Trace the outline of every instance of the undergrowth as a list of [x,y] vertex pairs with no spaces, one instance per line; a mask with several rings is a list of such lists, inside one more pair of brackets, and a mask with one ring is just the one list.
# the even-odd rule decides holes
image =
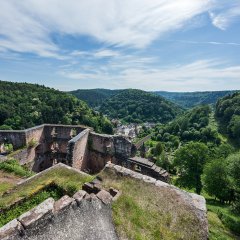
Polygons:
[[14,159],[11,159],[0,163],[0,170],[2,170],[9,173],[12,173],[18,176],[23,177],[29,177],[33,175],[34,175],[34,173],[23,166],[20,165],[18,161]]
[[18,217],[22,214],[26,212],[39,204],[50,197],[54,198],[56,200],[60,198],[65,194],[65,190],[60,187],[59,187],[54,184],[52,184],[48,186],[43,190],[32,196],[31,196],[22,202],[18,204],[15,205],[9,209],[1,209],[0,212],[0,227],[4,225],[10,221]]

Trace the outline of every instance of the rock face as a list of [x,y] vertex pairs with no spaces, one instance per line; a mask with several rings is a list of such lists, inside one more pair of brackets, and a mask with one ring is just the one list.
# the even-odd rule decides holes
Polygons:
[[93,193],[89,194],[82,190],[80,191],[74,194],[73,198],[66,195],[57,201],[55,203],[54,199],[50,198],[46,200],[36,207],[29,211],[23,214],[17,219],[13,220],[1,228],[0,229],[0,239],[3,240],[77,240],[117,240],[118,238],[112,221],[111,208],[110,204],[112,197],[110,193],[102,189],[97,196]]
[[50,221],[42,228],[36,233],[27,234],[23,237],[16,238],[16,240],[56,240],[86,240],[84,239],[93,240],[118,240],[112,221],[111,214],[111,207],[102,203],[103,202],[96,198],[88,198],[82,200],[78,207],[70,207],[68,211],[64,211],[60,214],[57,214],[52,221]]

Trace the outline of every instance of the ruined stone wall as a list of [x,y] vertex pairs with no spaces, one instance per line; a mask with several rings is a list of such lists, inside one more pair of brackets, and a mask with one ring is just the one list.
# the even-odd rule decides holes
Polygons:
[[12,144],[14,149],[14,150],[20,148],[24,146],[26,146],[26,136],[25,131],[19,130],[20,131],[8,130],[1,130],[0,133],[0,143],[2,143],[7,142]]
[[44,136],[44,125],[39,125],[41,126],[38,126],[31,128],[25,130],[26,138],[26,145],[31,144],[31,142],[40,143],[42,140],[43,142]]
[[88,129],[86,129],[80,133],[75,137],[69,141],[68,146],[68,151],[67,162],[74,168],[86,171],[90,167],[88,164],[88,148],[87,146],[88,142],[88,138],[90,130]]
[[[75,125],[60,125],[46,124],[45,127],[44,132],[45,130],[45,139],[52,139],[53,136],[60,140],[61,139],[68,140],[68,141],[73,137],[77,135],[85,129],[86,129],[86,127],[79,125],[73,126]],[[76,135],[73,135],[74,134]]]
[[67,152],[68,148],[68,142],[75,136],[81,132],[86,128],[80,125],[75,126],[71,125],[65,125],[45,124],[24,130],[16,131],[0,131],[0,142],[8,142],[13,144],[14,150],[24,146],[27,148],[17,151],[11,156],[17,159],[22,164],[27,164],[32,171],[38,172],[43,170],[59,162],[66,163]]
[[108,161],[118,164],[120,164],[128,159],[130,156],[134,155],[135,151],[134,145],[131,142],[125,138],[121,136],[114,135],[98,134],[92,131],[89,135],[89,155],[88,160],[91,167],[91,172],[94,173],[101,171],[104,167]]

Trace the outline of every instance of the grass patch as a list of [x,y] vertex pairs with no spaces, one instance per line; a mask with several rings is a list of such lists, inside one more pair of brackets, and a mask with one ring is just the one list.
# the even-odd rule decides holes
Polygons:
[[26,168],[20,165],[18,161],[13,159],[11,159],[0,163],[0,170],[2,170],[9,173],[13,173],[18,176],[25,177],[29,177],[33,175],[34,175],[34,173]]
[[213,199],[207,199],[207,203],[208,213],[210,217],[209,222],[210,235],[210,239],[213,240],[217,239],[216,236],[218,236],[217,233],[219,233],[219,238],[222,234],[223,236],[226,235],[226,239],[240,239],[240,216],[232,212],[229,205],[226,204],[222,204],[218,202]]
[[178,239],[201,239],[202,230],[200,225],[199,220],[188,205],[184,203],[176,192],[171,190],[162,188],[160,192],[157,187],[139,180],[127,177],[122,177],[112,173],[109,168],[100,174],[103,180],[103,184],[106,188],[113,187],[122,191],[122,194],[117,201],[113,203],[113,218],[118,234],[121,239],[148,240],[155,240],[163,239],[167,240]]
[[54,182],[57,186],[65,190],[70,195],[74,193],[78,190],[81,189],[83,184],[92,180],[93,178],[92,176],[81,174],[71,169],[68,169],[64,167],[59,166],[48,171],[41,175],[34,177],[30,180],[24,183],[13,188],[11,192],[2,196],[0,199],[0,208],[6,208],[10,206],[17,201],[34,195],[44,189],[45,187]]
[[50,197],[52,197],[56,200],[60,198],[64,195],[65,191],[62,188],[58,187],[54,184],[48,186],[43,190],[32,196],[28,198],[24,201],[19,204],[14,205],[14,206],[9,209],[5,210],[1,210],[0,215],[0,227],[4,225],[10,221],[18,217],[22,214],[28,211],[42,202]]
[[228,240],[237,239],[231,233],[228,228],[226,228],[218,217],[216,213],[209,211],[208,212],[209,233],[209,239],[212,240]]
[[5,182],[1,182],[0,185],[0,196],[5,192],[14,186],[14,184],[13,183]]

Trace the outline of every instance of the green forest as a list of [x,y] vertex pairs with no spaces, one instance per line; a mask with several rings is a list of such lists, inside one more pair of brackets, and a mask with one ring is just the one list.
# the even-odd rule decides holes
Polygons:
[[124,90],[103,102],[99,109],[99,111],[106,115],[110,118],[119,119],[123,120],[125,122],[143,123],[144,122],[156,122],[165,123],[172,120],[179,114],[183,111],[179,106],[168,101],[161,97],[144,91],[133,89],[127,89],[129,90]]
[[235,144],[239,144],[240,138],[240,93],[236,93],[218,100],[217,104],[216,105],[216,116],[219,121],[220,122],[222,127],[221,130],[228,135],[231,139],[235,140]]
[[75,125],[80,124],[86,125],[94,128],[98,132],[112,133],[112,126],[109,120],[102,115],[97,113],[88,107],[86,103],[69,94],[65,93],[49,88],[35,84],[21,83],[15,83],[0,81],[0,129],[6,130],[11,129],[23,129],[35,126],[40,124],[47,123],[71,124]]
[[240,232],[240,155],[239,146],[235,143],[239,142],[239,127],[240,123],[239,119],[240,93],[235,93],[229,96],[219,99],[215,107],[207,105],[198,106],[189,110],[178,116],[172,121],[166,124],[159,124],[152,130],[151,137],[140,149],[140,155],[151,160],[161,167],[168,170],[171,174],[173,184],[179,187],[202,195],[206,198],[207,202],[210,231],[210,239],[236,239]]
[[[188,109],[198,105],[208,104],[215,105],[218,99],[236,92],[237,91],[216,91],[194,92],[177,92],[157,91],[151,92],[156,95],[161,96],[170,101],[184,108]],[[89,106],[96,108],[100,107],[106,100],[126,90],[120,90],[100,89],[80,89],[69,92],[78,98],[88,103]]]
[[78,89],[80,90],[71,91],[70,93],[80,99],[88,103],[89,106],[94,107],[99,107],[104,101],[113,96],[121,92],[123,90],[119,90],[101,89]]
[[163,97],[185,108],[191,108],[198,105],[210,104],[215,105],[218,99],[235,92],[237,91],[215,91],[195,92],[173,92],[159,91],[155,91],[154,93]]

